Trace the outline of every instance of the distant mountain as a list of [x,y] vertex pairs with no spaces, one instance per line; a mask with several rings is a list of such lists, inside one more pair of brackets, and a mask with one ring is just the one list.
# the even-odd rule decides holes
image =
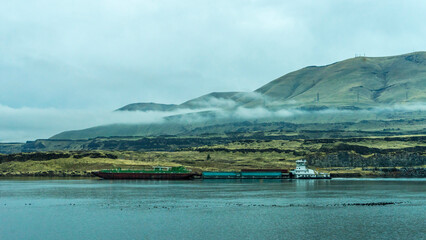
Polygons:
[[256,93],[250,92],[214,92],[192,99],[180,104],[171,104],[149,103],[132,103],[116,110],[118,111],[173,111],[181,109],[195,109],[218,108],[226,108],[233,107],[237,103],[245,103],[249,101],[242,101],[243,97],[244,98],[251,100],[255,97]]
[[214,92],[185,102],[179,105],[144,103],[136,103],[128,105],[117,110],[140,111],[148,111],[152,110],[167,111],[186,108],[193,109],[200,109],[212,107],[225,107],[236,106],[255,107],[259,106],[270,107],[275,107],[292,105],[301,106],[316,104],[331,106],[340,106],[351,105],[368,106],[382,104],[388,104],[412,102],[426,102],[426,52],[416,52],[403,55],[387,57],[357,57],[324,66],[311,66],[287,74],[261,87],[253,92]]
[[382,103],[424,102],[426,98],[426,52],[417,52],[398,56],[386,57],[358,57],[335,63],[330,65],[318,67],[314,66],[305,68],[285,75],[263,86],[255,91],[256,92],[268,97],[275,102],[285,102],[290,100],[302,104],[314,103],[318,101],[322,104],[331,105],[340,105],[355,104],[368,105]]
[[234,103],[238,98],[238,97],[246,95],[251,93],[241,92],[213,92],[208,94],[207,94],[197,98],[189,100],[179,105],[181,108],[198,109],[217,107],[224,108],[228,107],[232,107]]
[[[182,109],[190,109],[192,113],[175,115],[166,117],[164,123],[132,125],[120,124],[94,127],[85,130],[67,131],[51,137],[57,139],[77,139],[100,136],[153,136],[165,134],[173,134],[194,133],[194,129],[209,129],[214,133],[216,129],[208,126],[227,124],[226,131],[235,131],[233,123],[242,122],[248,119],[266,122],[288,121],[295,124],[306,123],[317,123],[358,122],[363,120],[396,121],[403,119],[408,122],[412,119],[425,119],[424,107],[411,107],[417,105],[425,106],[426,100],[426,52],[416,52],[403,55],[387,57],[357,57],[324,66],[311,66],[287,74],[261,87],[253,92],[215,92],[190,100],[178,105],[173,104],[139,103],[130,104],[119,109],[119,111],[171,111]],[[391,110],[395,105],[410,106],[405,110]],[[417,125],[412,130],[422,130],[424,126]],[[388,109],[384,112],[378,111],[384,107]],[[249,131],[263,131],[255,128]],[[397,130],[402,127],[394,125]]]
[[155,103],[149,102],[151,103],[137,103],[129,104],[125,106],[118,109],[116,110],[119,111],[172,111],[174,110],[179,106],[175,104],[161,104]]

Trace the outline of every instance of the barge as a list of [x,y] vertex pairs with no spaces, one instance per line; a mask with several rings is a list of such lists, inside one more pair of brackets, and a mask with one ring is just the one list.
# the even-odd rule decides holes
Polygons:
[[205,179],[278,179],[287,178],[291,177],[287,169],[242,169],[241,171],[223,172],[206,171],[202,173],[202,178]]
[[185,168],[181,166],[179,167],[165,167],[157,166],[150,170],[124,170],[118,169],[106,170],[102,170],[97,172],[93,172],[94,175],[104,179],[140,179],[163,180],[184,180],[193,179],[196,174]]
[[193,172],[181,166],[179,167],[165,167],[157,166],[150,170],[123,170],[119,169],[103,170],[97,172],[93,172],[94,175],[104,179],[141,179],[164,180],[185,180],[194,179],[195,177],[205,179],[332,179],[329,173],[320,173],[311,169],[308,169],[306,165],[306,160],[296,160],[296,169],[290,171],[287,169],[243,169],[240,171],[230,171],[226,172],[216,171],[204,171],[201,175]]
[[208,171],[203,172],[201,177],[204,179],[331,179],[330,174],[326,173],[320,173],[311,169],[307,169],[306,160],[296,160],[296,169],[290,171],[286,169],[243,169],[240,171],[220,172]]

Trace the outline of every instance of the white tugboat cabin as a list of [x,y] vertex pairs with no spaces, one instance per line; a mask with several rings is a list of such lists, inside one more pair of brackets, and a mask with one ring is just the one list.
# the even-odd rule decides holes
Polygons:
[[292,175],[293,178],[300,179],[331,179],[330,174],[326,173],[320,173],[311,169],[308,169],[306,165],[306,160],[297,160],[296,163],[296,169],[295,169],[291,171]]

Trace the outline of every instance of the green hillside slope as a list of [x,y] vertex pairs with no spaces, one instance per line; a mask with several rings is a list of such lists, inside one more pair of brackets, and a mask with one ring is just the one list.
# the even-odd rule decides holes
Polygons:
[[421,102],[426,101],[426,52],[417,52],[404,55],[388,57],[358,57],[335,63],[330,65],[318,67],[314,66],[305,68],[285,75],[263,86],[255,91],[272,99],[275,103],[279,102],[283,103],[290,101],[300,104],[307,104],[319,101],[321,104],[334,105],[342,105],[353,104],[370,105],[380,103],[386,103]]
[[173,111],[181,109],[195,109],[218,108],[225,108],[225,109],[234,107],[236,104],[241,105],[255,100],[257,94],[252,92],[214,92],[192,99],[180,104],[173,104],[147,103],[135,103],[129,104],[121,108],[117,109],[117,111]]
[[[344,123],[358,123],[368,120],[369,126],[352,124],[351,131],[364,130],[383,131],[390,128],[394,131],[424,131],[425,126],[418,122],[423,122],[426,117],[426,52],[416,52],[403,55],[387,57],[358,57],[320,67],[313,66],[289,73],[267,84],[253,92],[215,92],[190,100],[179,105],[169,105],[149,103],[132,104],[118,110],[141,111],[170,111],[180,109],[189,109],[196,110],[190,113],[170,116],[165,118],[164,122],[156,124],[138,124],[128,125],[122,124],[94,127],[89,129],[64,132],[51,137],[55,139],[82,139],[100,136],[152,136],[168,134],[199,134],[225,132],[233,132],[243,128],[238,123],[248,121],[257,121],[265,123],[276,122],[288,122],[294,124],[310,124],[310,130],[330,131],[330,129],[318,124]],[[385,127],[380,126],[383,121],[392,121],[393,125]],[[257,127],[247,131],[265,131],[264,127]],[[410,129],[405,129],[406,124],[410,125]],[[206,131],[196,131],[196,129],[206,129]],[[224,123],[227,127],[218,127]],[[358,129],[354,126],[364,126]]]
[[125,106],[118,109],[116,110],[119,111],[172,111],[174,110],[179,106],[175,104],[161,104],[155,103],[149,102],[151,103],[135,103],[129,104]]
[[412,102],[426,102],[426,52],[415,52],[398,56],[384,57],[356,57],[324,66],[311,66],[287,74],[261,87],[253,92],[213,92],[187,101],[179,105],[171,104],[141,103],[132,103],[117,110],[140,111],[171,111],[179,109],[231,108],[240,106],[249,107],[267,107],[271,108],[290,105],[299,106],[318,104],[330,106],[353,106],[368,107],[383,104],[390,104]]

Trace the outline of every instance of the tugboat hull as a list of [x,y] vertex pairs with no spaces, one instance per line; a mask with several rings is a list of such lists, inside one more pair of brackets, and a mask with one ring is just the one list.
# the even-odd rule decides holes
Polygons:
[[298,177],[292,177],[295,179],[331,179],[330,175],[326,175],[328,176],[314,176]]

